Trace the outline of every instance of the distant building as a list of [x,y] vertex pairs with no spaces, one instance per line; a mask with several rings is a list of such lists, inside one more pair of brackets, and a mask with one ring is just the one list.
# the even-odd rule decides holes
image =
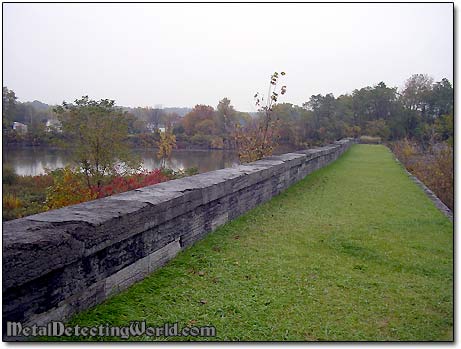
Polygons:
[[22,123],[18,122],[13,122],[13,127],[12,125],[13,130],[14,130],[19,133],[23,134],[27,133],[28,129],[28,126]]
[[46,124],[45,128],[47,132],[57,131],[58,132],[62,132],[61,125],[61,123],[56,119],[48,119],[46,123]]
[[[156,130],[155,124],[153,123],[147,123],[146,127],[150,132],[154,133]],[[161,132],[165,132],[165,127],[159,125],[158,128],[159,131]]]

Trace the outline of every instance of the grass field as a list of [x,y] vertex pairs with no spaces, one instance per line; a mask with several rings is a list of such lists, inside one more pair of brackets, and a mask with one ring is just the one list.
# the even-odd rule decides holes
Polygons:
[[[451,340],[453,335],[453,224],[438,211],[421,190],[406,175],[386,147],[379,145],[355,145],[336,162],[316,172],[272,200],[222,227],[189,249],[181,253],[170,263],[130,289],[73,318],[69,324],[90,325],[110,324],[126,325],[132,320],[145,320],[153,326],[177,322],[182,326],[214,325],[218,337],[195,339],[263,341],[314,341]],[[149,340],[146,336],[130,339]]]

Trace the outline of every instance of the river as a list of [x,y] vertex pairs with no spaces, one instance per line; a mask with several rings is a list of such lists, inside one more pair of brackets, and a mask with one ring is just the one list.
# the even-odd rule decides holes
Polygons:
[[[10,165],[18,175],[37,175],[44,174],[47,169],[53,170],[57,168],[61,168],[67,165],[72,165],[70,158],[70,154],[67,150],[45,147],[20,147],[16,148],[3,149],[3,157],[2,161],[3,165]],[[231,151],[217,150],[173,150],[171,157],[167,162],[167,167],[171,168],[175,170],[196,167],[201,173],[228,167],[238,163],[238,157],[236,153]],[[136,155],[140,156],[143,162],[143,168],[149,170],[160,167],[160,160],[157,159],[156,150],[136,149],[132,149]]]

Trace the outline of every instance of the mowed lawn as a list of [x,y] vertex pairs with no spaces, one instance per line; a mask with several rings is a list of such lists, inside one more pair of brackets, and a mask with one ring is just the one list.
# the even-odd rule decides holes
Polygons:
[[[355,145],[333,164],[312,174],[277,197],[222,227],[179,255],[166,266],[124,292],[89,310],[74,317],[69,324],[90,325],[126,325],[132,320],[145,320],[153,326],[179,322],[180,326],[214,325],[217,333],[216,338],[160,338],[160,340],[302,341],[401,340],[407,341],[448,340],[453,339],[453,227],[451,222],[439,212],[419,187],[411,181],[386,147],[379,145]],[[152,340],[147,337],[136,337],[129,340]]]

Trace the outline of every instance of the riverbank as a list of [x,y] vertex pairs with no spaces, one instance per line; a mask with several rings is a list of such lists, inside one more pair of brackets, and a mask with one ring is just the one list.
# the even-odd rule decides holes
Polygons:
[[2,221],[6,221],[46,211],[45,206],[47,190],[53,183],[53,179],[51,175],[30,176],[20,176],[16,175],[11,167],[7,166],[3,166],[2,173]]
[[[178,256],[166,266],[121,294],[73,318],[69,324],[83,326],[107,324],[124,326],[133,320],[145,321],[152,326],[178,322],[180,326],[216,326],[216,336],[212,338],[175,337],[158,339],[182,340],[299,341],[381,341],[385,340],[400,341],[453,340],[453,225],[433,204],[419,187],[413,183],[386,147],[377,145],[355,145],[336,162],[310,175],[275,198],[222,227]],[[130,340],[153,340],[145,337],[130,337]]]
[[52,171],[42,175],[34,176],[18,176],[10,166],[3,166],[2,173],[2,188],[3,192],[2,203],[2,221],[7,221],[58,208],[92,200],[166,181],[196,174],[198,169],[193,168],[177,171],[166,168],[152,170],[124,176],[105,176],[100,187],[88,187],[82,174],[68,167]]
[[[218,150],[230,152],[236,152],[236,148],[231,146],[219,147],[213,146],[211,143],[194,141],[189,141],[182,139],[176,140],[176,146],[175,150],[179,151],[183,150],[188,151],[213,151]],[[7,143],[3,142],[3,151],[7,151],[9,149],[26,149],[43,148],[59,150],[66,150],[63,147],[58,145],[57,141],[51,141],[39,143],[34,143],[21,141],[19,142],[13,142]],[[154,150],[158,149],[156,145],[157,140],[153,134],[150,134],[143,137],[139,136],[134,136],[129,138],[128,141],[132,148],[133,149],[145,149]],[[305,148],[305,146],[301,146],[289,143],[284,143],[277,146],[275,150],[276,153],[280,154]]]

